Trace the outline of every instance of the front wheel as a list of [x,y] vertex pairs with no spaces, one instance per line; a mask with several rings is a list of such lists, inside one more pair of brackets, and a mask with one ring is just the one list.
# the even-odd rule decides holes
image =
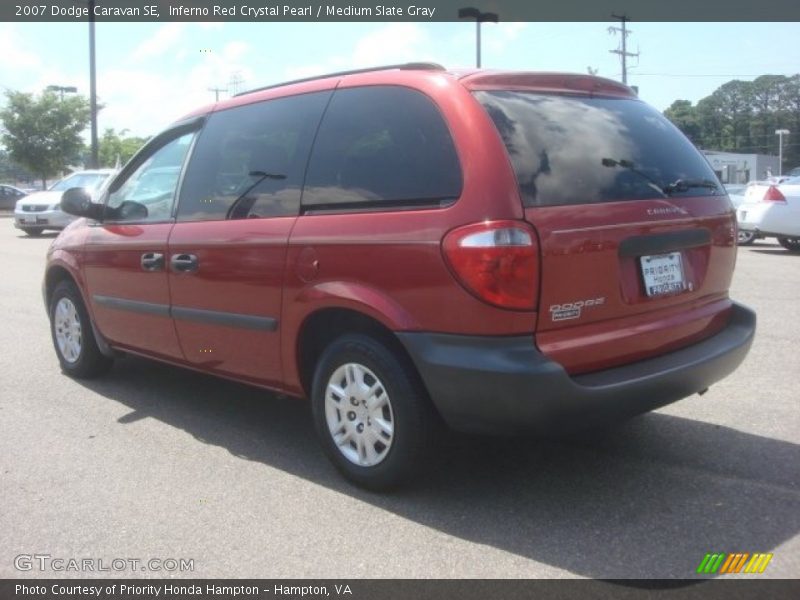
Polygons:
[[779,244],[787,250],[791,252],[800,252],[800,237],[778,237],[777,240]]
[[757,237],[755,232],[750,231],[738,230],[738,246],[746,246],[751,245],[756,241]]
[[348,334],[339,338],[329,345],[318,361],[312,385],[312,409],[316,430],[326,454],[343,475],[358,485],[376,490],[394,487],[407,481],[422,469],[437,423],[435,412],[412,366],[380,342],[365,335]]
[[112,360],[101,353],[96,342],[89,317],[78,289],[72,281],[63,281],[56,286],[51,298],[49,311],[52,337],[57,356],[63,371],[68,375],[79,378],[90,378],[106,372],[112,364]]

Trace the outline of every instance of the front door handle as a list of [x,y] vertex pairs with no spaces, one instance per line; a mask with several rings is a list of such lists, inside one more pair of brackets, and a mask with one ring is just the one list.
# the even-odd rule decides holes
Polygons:
[[164,269],[164,253],[159,253],[149,252],[141,255],[141,261],[140,259],[141,268],[146,271],[159,271]]
[[171,266],[173,271],[180,272],[186,272],[188,273],[197,271],[199,262],[196,255],[190,254],[176,254],[171,256]]

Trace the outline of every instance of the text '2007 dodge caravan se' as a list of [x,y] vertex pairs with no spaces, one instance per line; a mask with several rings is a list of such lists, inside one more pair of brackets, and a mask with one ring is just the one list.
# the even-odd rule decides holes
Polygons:
[[63,210],[82,216],[57,238],[49,251],[44,290],[58,359],[66,374],[82,378],[104,372],[119,352],[128,352],[311,399],[315,424],[328,457],[353,481],[376,489],[400,483],[424,464],[439,423],[467,432],[519,433],[581,428],[638,414],[704,390],[733,371],[746,356],[755,330],[755,314],[727,297],[736,258],[736,223],[729,199],[702,155],[661,115],[617,82],[583,75],[478,71],[453,73],[431,64],[411,64],[328,75],[250,92],[193,113],[150,141],[115,178],[98,205],[77,189],[64,193]]

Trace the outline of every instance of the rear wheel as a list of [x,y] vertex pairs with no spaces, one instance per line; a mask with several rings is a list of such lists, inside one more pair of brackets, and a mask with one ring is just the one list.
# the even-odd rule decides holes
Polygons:
[[800,252],[800,237],[778,237],[777,240],[780,245],[786,249],[791,252]]
[[36,237],[41,236],[44,230],[41,228],[35,228],[26,227],[20,229],[29,236],[34,237]]
[[56,286],[51,298],[49,310],[53,343],[62,369],[68,375],[79,378],[90,378],[106,372],[112,364],[112,360],[101,353],[95,339],[90,320],[80,294],[74,283],[70,281],[63,281]]
[[757,238],[755,232],[750,231],[738,230],[738,245],[743,246],[752,245]]
[[433,437],[436,415],[413,367],[379,341],[364,335],[349,334],[339,338],[329,345],[318,361],[312,387],[312,407],[315,426],[326,454],[343,475],[355,483],[370,489],[386,489],[406,482],[422,468]]

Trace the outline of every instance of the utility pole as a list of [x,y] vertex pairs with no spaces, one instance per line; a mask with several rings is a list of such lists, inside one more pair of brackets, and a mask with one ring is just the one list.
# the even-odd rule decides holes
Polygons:
[[236,95],[241,91],[244,84],[244,80],[239,71],[236,71],[231,74],[229,82],[229,87],[232,97]]
[[610,50],[609,52],[620,55],[622,66],[622,83],[627,85],[627,57],[639,57],[639,52],[633,53],[627,52],[627,37],[631,32],[627,30],[626,24],[631,20],[625,15],[621,15],[611,14],[612,18],[619,20],[621,23],[621,27],[617,27],[613,26],[608,28],[609,33],[612,34],[621,33],[621,47],[615,50]]
[[212,87],[207,89],[209,90],[207,91],[214,92],[215,94],[215,102],[219,102],[219,96],[220,92],[228,92],[227,88],[224,88]]
[[91,136],[90,140],[91,148],[91,168],[97,169],[99,165],[98,154],[98,134],[97,111],[96,74],[95,39],[95,18],[94,14],[95,0],[88,0],[89,22],[89,48],[90,70],[90,101],[91,123]]

